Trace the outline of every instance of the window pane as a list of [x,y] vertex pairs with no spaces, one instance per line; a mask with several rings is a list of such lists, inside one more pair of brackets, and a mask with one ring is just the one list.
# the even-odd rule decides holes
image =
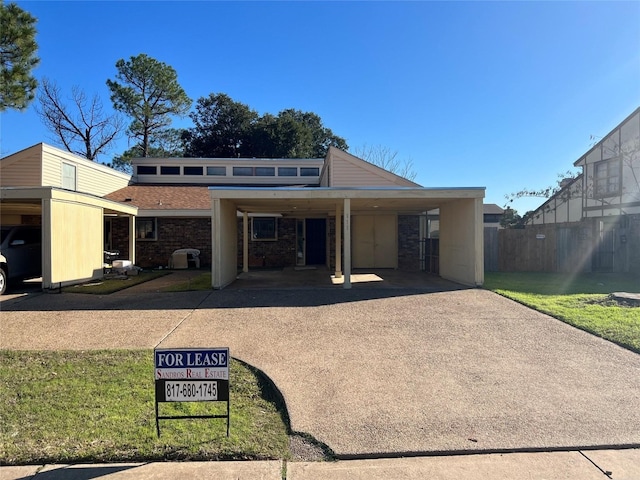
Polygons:
[[136,219],[136,239],[141,240],[153,240],[157,239],[156,230],[156,222],[155,218],[149,218],[141,217]]
[[301,167],[300,170],[300,176],[318,176],[319,174],[319,168],[315,167]]
[[276,217],[265,217],[261,218],[255,217],[252,220],[252,236],[253,240],[276,240]]
[[297,167],[278,167],[278,176],[297,176]]
[[62,163],[62,188],[72,190],[76,190],[76,167],[73,165]]
[[226,167],[222,166],[208,166],[207,169],[207,175],[222,176],[226,176]]
[[275,167],[256,167],[255,170],[255,175],[258,176],[275,176]]
[[203,175],[203,167],[185,166],[184,169],[184,175]]
[[150,175],[156,175],[157,173],[157,168],[158,167],[154,166],[139,165],[138,167],[137,165],[137,174],[145,175],[149,174]]
[[236,176],[253,176],[253,167],[233,167],[233,175]]
[[594,166],[594,195],[600,197],[613,196],[619,194],[621,189],[620,162],[620,158],[598,162]]
[[161,166],[161,175],[180,175],[180,167],[178,166]]

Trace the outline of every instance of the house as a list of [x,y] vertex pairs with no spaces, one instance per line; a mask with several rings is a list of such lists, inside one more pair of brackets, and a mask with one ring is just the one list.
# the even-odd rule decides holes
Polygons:
[[564,182],[559,191],[537,208],[528,218],[527,229],[531,235],[537,235],[539,240],[555,240],[554,250],[558,257],[549,263],[550,268],[565,271],[579,270],[584,271],[640,272],[640,109],[639,107],[573,164],[582,170],[576,178]]
[[87,279],[97,278],[102,275],[104,258],[103,231],[104,218],[120,216],[132,227],[137,211],[136,207],[111,201],[102,197],[107,193],[130,183],[130,176],[48,145],[40,143],[0,160],[0,222],[4,225],[14,225],[29,224],[42,226],[42,267],[43,287],[47,289]]
[[[300,267],[322,264],[344,278],[344,287],[349,289],[351,269],[370,268],[420,269],[421,240],[426,230],[426,211],[440,208],[440,276],[469,285],[481,285],[483,280],[482,237],[482,202],[485,188],[425,188],[340,150],[331,147],[325,159],[234,159],[142,158],[133,160],[133,176],[129,176],[42,144],[0,160],[0,174],[13,169],[8,181],[2,184],[1,206],[3,213],[13,201],[15,215],[13,221],[25,221],[29,203],[37,206],[30,221],[43,223],[43,242],[64,237],[59,232],[75,224],[68,236],[78,235],[91,245],[92,258],[75,277],[57,275],[57,259],[48,277],[43,277],[43,288],[99,277],[97,257],[105,250],[119,250],[121,257],[144,267],[166,266],[174,250],[185,248],[200,249],[200,263],[211,267],[213,288],[222,288],[236,278],[238,271],[259,267]],[[55,179],[38,172],[38,188],[66,196],[65,216],[48,217],[45,199],[26,191],[14,198],[11,193],[21,191],[29,179],[21,177],[25,164],[42,172],[59,170]],[[89,199],[96,203],[90,235],[82,232],[84,210],[78,207]],[[76,263],[82,263],[85,255],[66,253]],[[85,175],[95,176],[97,185],[86,184]],[[75,166],[75,188],[70,179]]]

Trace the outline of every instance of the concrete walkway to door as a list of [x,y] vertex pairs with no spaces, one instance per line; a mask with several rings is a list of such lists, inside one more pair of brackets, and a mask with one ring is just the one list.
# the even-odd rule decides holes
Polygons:
[[162,347],[229,346],[232,355],[264,371],[284,395],[293,430],[309,433],[343,458],[386,456],[440,452],[507,451],[606,446],[640,445],[640,411],[637,407],[640,388],[640,356],[482,289],[409,288],[393,286],[373,288],[267,288],[177,293],[141,293],[133,289],[104,297],[73,294],[35,295],[2,304],[0,348],[31,349],[152,348],[160,342]]

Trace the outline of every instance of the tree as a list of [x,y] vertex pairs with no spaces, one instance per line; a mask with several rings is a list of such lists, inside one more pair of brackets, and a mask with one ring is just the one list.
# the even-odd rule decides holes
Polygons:
[[234,158],[244,156],[255,156],[251,147],[251,142],[253,127],[258,118],[258,114],[247,105],[233,100],[227,95],[222,93],[216,94],[211,93],[208,97],[201,97],[197,102],[195,111],[190,114],[194,127],[184,134],[186,156],[191,157]]
[[503,215],[500,221],[500,225],[505,228],[523,228],[528,215],[532,212],[527,212],[524,217],[521,217],[516,210],[509,207],[507,207],[504,211]]
[[268,158],[317,158],[325,156],[330,145],[346,150],[348,147],[344,139],[333,134],[331,130],[325,127],[317,114],[291,109],[283,110],[276,116],[269,113],[260,116],[247,105],[233,100],[228,95],[219,93],[198,100],[195,112],[190,115],[195,125],[184,137],[187,155],[191,157],[245,157]]
[[150,57],[145,54],[140,54],[127,60],[121,59],[116,62],[117,73],[116,80],[107,80],[107,85],[111,92],[111,99],[116,110],[120,111],[133,118],[128,130],[129,136],[139,142],[143,158],[149,156],[149,150],[152,136],[166,128],[171,124],[171,115],[183,116],[187,113],[191,105],[191,100],[179,84],[177,80],[177,73],[171,66]]
[[106,152],[114,141],[118,138],[124,128],[124,124],[122,120],[117,114],[111,115],[104,114],[101,99],[95,94],[90,100],[79,87],[73,87],[70,99],[72,106],[67,106],[61,95],[59,87],[55,83],[43,78],[36,111],[47,128],[52,131],[68,151],[84,157],[95,162],[98,155]]
[[392,150],[388,147],[380,145],[369,146],[365,144],[361,147],[356,148],[350,153],[366,161],[413,182],[417,175],[411,159],[402,159],[398,158],[398,152]]
[[286,158],[321,158],[325,156],[330,146],[334,146],[343,150],[349,149],[345,139],[335,135],[329,128],[324,127],[321,119],[317,114],[293,109],[285,109],[276,116],[266,114],[257,122],[253,138],[254,156],[261,157]]
[[24,110],[34,98],[37,82],[30,72],[38,65],[39,59],[36,55],[38,46],[35,39],[36,31],[35,25],[36,19],[13,3],[6,5],[0,2],[0,112],[10,108],[20,110]]

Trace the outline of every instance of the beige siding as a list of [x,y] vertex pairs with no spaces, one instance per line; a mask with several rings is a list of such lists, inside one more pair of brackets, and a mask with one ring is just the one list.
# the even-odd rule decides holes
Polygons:
[[76,171],[75,191],[86,193],[98,196],[103,196],[116,190],[126,187],[130,182],[130,176],[95,162],[90,161],[70,153],[45,144],[38,144],[9,156],[0,161],[0,186],[5,187],[9,186],[18,187],[48,186],[63,188],[63,164],[68,164],[74,166]]
[[4,187],[27,186],[41,186],[42,177],[41,176],[41,145],[37,145],[0,160],[0,186]]
[[440,206],[440,274],[443,278],[469,285],[482,285],[484,280],[484,268],[483,247],[484,243],[482,221],[482,199],[460,199]]
[[419,186],[417,184],[369,163],[352,155],[337,149],[331,148],[327,157],[329,172],[329,187],[414,187]]
[[130,177],[105,166],[48,146],[44,149],[43,160],[43,185],[50,186],[62,187],[62,170],[65,163],[76,167],[76,191],[86,193],[98,196],[102,196],[125,187],[129,184]]
[[60,283],[73,283],[81,280],[97,278],[102,275],[103,249],[103,208],[57,200],[51,200],[48,210],[50,218],[51,231],[50,246],[50,280],[53,287]]
[[398,186],[389,180],[341,159],[334,159],[332,163],[332,171],[331,176],[332,178],[331,187],[361,187],[370,186],[374,187],[387,186]]

